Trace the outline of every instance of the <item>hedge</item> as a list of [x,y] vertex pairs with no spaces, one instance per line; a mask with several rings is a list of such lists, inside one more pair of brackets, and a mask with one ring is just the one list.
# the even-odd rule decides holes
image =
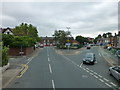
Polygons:
[[2,66],[9,64],[8,63],[9,58],[8,53],[9,48],[4,46],[2,50]]

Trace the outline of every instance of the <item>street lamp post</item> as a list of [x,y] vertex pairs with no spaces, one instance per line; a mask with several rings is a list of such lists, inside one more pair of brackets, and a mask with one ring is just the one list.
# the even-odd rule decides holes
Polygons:
[[[69,45],[68,46],[68,51],[70,46],[70,41],[69,43],[70,40],[68,35],[68,41]],[[70,27],[65,27],[68,29],[68,34],[69,32]]]

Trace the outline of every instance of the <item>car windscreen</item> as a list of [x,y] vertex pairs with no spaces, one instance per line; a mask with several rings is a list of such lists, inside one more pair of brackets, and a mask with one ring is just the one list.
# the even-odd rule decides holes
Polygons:
[[92,55],[90,54],[86,54],[85,58],[92,58]]

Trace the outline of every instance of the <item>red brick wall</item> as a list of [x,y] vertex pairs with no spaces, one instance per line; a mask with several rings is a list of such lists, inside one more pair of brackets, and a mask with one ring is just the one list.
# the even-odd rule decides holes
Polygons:
[[[10,56],[18,56],[20,51],[21,51],[21,49],[16,47],[17,48],[10,48],[9,53]],[[25,53],[22,55],[27,55],[32,53],[34,51],[33,47],[26,47],[25,49],[24,47],[22,51]]]

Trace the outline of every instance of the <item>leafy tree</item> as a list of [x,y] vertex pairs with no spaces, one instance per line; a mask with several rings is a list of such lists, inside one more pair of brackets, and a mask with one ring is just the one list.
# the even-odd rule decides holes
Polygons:
[[84,44],[84,42],[89,42],[88,39],[82,36],[76,36],[76,39],[74,40],[76,40],[82,44],[83,46]]
[[101,38],[102,38],[102,35],[100,34],[96,37]]
[[38,32],[36,27],[31,24],[28,25],[27,23],[24,23],[20,24],[20,25],[15,27],[13,30],[14,35],[19,36],[25,36],[38,37]]
[[105,38],[107,38],[107,34],[103,33],[102,37]]
[[112,33],[111,32],[107,32],[109,33],[106,33],[108,38],[112,37]]
[[69,36],[70,34],[71,33],[67,31],[66,33],[64,30],[59,30],[57,31],[56,29],[53,35],[56,42],[57,41],[61,44],[59,45],[64,45],[66,42],[68,34]]
[[13,42],[14,36],[12,35],[7,34],[6,36],[6,34],[2,34],[2,36],[3,46],[7,46],[5,47],[11,46],[9,45]]

